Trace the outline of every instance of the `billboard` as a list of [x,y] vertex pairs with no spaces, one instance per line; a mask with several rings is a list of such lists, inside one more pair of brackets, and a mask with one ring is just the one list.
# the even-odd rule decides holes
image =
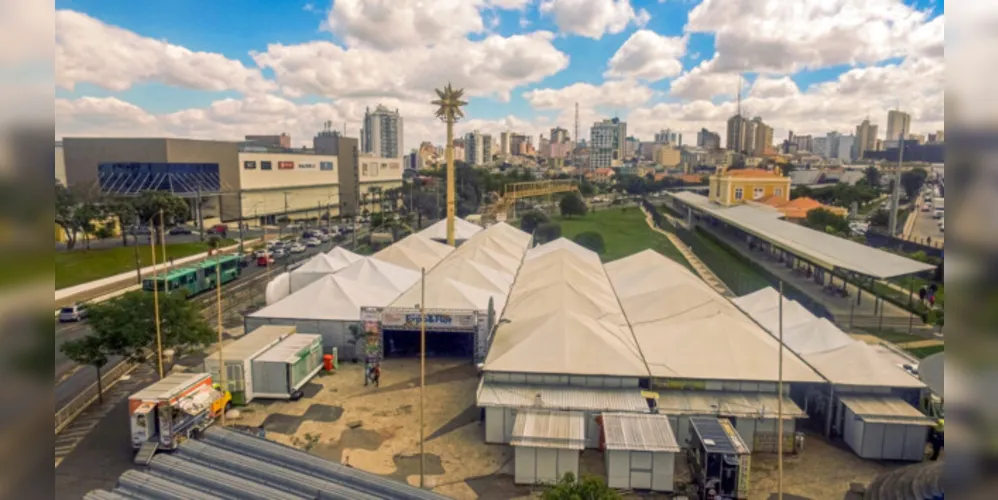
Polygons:
[[[426,310],[425,315],[426,330],[443,331],[461,331],[474,332],[478,327],[477,313],[473,312],[461,311]],[[391,309],[383,312],[381,324],[386,328],[405,330],[420,330],[421,314],[418,309]]]
[[278,164],[278,168],[281,169],[294,169],[294,162],[292,161],[279,161]]
[[326,171],[330,171],[334,170],[333,162],[323,161],[324,162],[320,162],[320,170]]
[[361,307],[361,320],[363,332],[365,340],[363,341],[365,358],[366,363],[374,363],[380,361],[383,356],[381,327],[379,321],[379,308],[373,307]]
[[244,169],[255,169],[257,168],[256,163],[256,161],[244,161]]
[[311,163],[299,163],[297,168],[304,169],[310,169],[315,168],[315,164]]

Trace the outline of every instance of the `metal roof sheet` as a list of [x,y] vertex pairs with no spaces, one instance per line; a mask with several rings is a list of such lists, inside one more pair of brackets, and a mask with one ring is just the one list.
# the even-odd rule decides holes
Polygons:
[[[715,415],[727,417],[745,417],[774,419],[778,417],[779,399],[777,393],[761,393],[706,391],[659,391],[658,410],[662,413],[680,415]],[[807,418],[807,414],[788,397],[783,396],[783,419]]]
[[279,343],[255,358],[253,362],[268,362],[293,363],[298,360],[300,352],[304,349],[308,349],[318,342],[321,345],[322,336],[317,334],[296,334],[286,338]]
[[[296,327],[285,325],[263,325],[251,331],[224,347],[223,357],[226,363],[240,363],[254,358],[281,341],[295,333]],[[217,355],[213,358],[217,363]],[[212,355],[207,358],[212,359]]]
[[740,455],[750,454],[750,450],[728,420],[711,417],[695,417],[689,419],[692,431],[699,436],[707,451],[711,453],[734,454]]
[[477,405],[483,407],[539,408],[564,410],[597,411],[649,412],[648,405],[639,388],[599,388],[544,386],[534,385],[506,384],[483,381],[477,393]]
[[897,397],[883,396],[840,396],[839,400],[863,421],[873,423],[896,423],[934,425],[933,420],[922,413],[911,405]]
[[828,268],[848,270],[862,275],[883,279],[911,274],[934,269],[933,265],[923,263],[810,228],[774,217],[772,213],[747,205],[724,207],[711,203],[706,196],[685,191],[677,193],[667,193],[667,195],[686,203],[756,236],[783,248],[801,257]]
[[148,401],[155,400],[168,399],[174,397],[188,387],[196,383],[202,379],[210,377],[210,374],[204,373],[184,373],[172,373],[160,380],[130,396],[130,399],[146,400]]
[[642,451],[657,452],[679,452],[680,448],[677,442],[669,421],[668,416],[659,414],[602,413],[602,422],[605,439],[605,449],[610,450]]
[[585,418],[583,412],[572,412],[545,410],[526,410],[517,413],[512,433],[511,445],[545,448],[568,449],[584,450],[585,446]]

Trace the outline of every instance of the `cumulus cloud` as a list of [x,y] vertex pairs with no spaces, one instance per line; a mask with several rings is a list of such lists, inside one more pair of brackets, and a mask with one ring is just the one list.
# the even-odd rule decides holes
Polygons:
[[415,45],[430,45],[464,38],[467,34],[483,32],[485,27],[479,8],[485,4],[481,1],[455,0],[336,0],[328,14],[327,27],[351,46],[365,46],[385,50],[409,47]]
[[774,78],[765,76],[759,76],[753,84],[748,97],[769,98],[776,98],[791,97],[799,95],[800,91],[797,85],[791,78],[786,76],[778,78]]
[[577,83],[558,89],[537,89],[526,92],[522,95],[535,109],[546,110],[565,110],[574,109],[575,103],[588,107],[634,108],[645,104],[653,95],[653,91],[649,88],[631,81],[609,81],[599,85],[594,85],[586,83]]
[[693,100],[702,99],[709,99],[716,96],[733,96],[737,94],[740,84],[745,85],[738,73],[723,73],[714,71],[713,61],[703,61],[691,70],[686,72],[671,82],[670,87],[670,95],[676,98]]
[[184,47],[145,37],[124,29],[106,24],[85,14],[67,10],[58,10],[55,17],[56,31],[55,61],[57,85],[70,91],[80,82],[92,83],[113,91],[124,91],[137,84],[155,82],[192,89],[213,91],[232,90],[244,92],[265,92],[275,89],[274,84],[263,77],[258,69],[247,68],[241,63],[217,53],[191,51]]
[[632,23],[638,26],[644,26],[650,19],[649,13],[643,9],[636,11],[631,5],[630,0],[542,0],[540,7],[540,13],[552,16],[560,31],[566,33],[574,34],[594,39],[599,39],[605,34],[614,34],[619,33]]
[[676,76],[682,72],[683,66],[680,60],[685,54],[687,41],[685,37],[668,37],[660,35],[650,30],[642,29],[635,32],[617,51],[610,60],[604,76],[614,78],[638,78],[650,81],[655,81]]

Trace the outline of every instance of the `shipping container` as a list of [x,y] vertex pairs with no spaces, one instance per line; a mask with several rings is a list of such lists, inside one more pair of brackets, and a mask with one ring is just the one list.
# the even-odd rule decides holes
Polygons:
[[[245,334],[237,340],[225,346],[222,354],[222,358],[226,366],[226,384],[232,395],[232,404],[243,405],[247,404],[256,397],[253,381],[252,368],[252,360],[277,345],[283,340],[293,335],[296,330],[294,326],[280,325],[264,325]],[[218,383],[222,381],[219,369],[219,355],[215,353],[205,358],[205,368]]]
[[288,399],[322,369],[322,336],[314,334],[294,334],[252,360],[252,374],[255,397],[263,398]]

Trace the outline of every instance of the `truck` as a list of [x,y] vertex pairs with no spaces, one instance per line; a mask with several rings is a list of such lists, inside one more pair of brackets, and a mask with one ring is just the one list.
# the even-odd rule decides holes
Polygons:
[[231,406],[231,394],[214,384],[210,373],[173,373],[128,397],[132,447],[139,451],[135,462],[147,464],[157,450],[174,450],[183,441],[201,432],[209,426]]

